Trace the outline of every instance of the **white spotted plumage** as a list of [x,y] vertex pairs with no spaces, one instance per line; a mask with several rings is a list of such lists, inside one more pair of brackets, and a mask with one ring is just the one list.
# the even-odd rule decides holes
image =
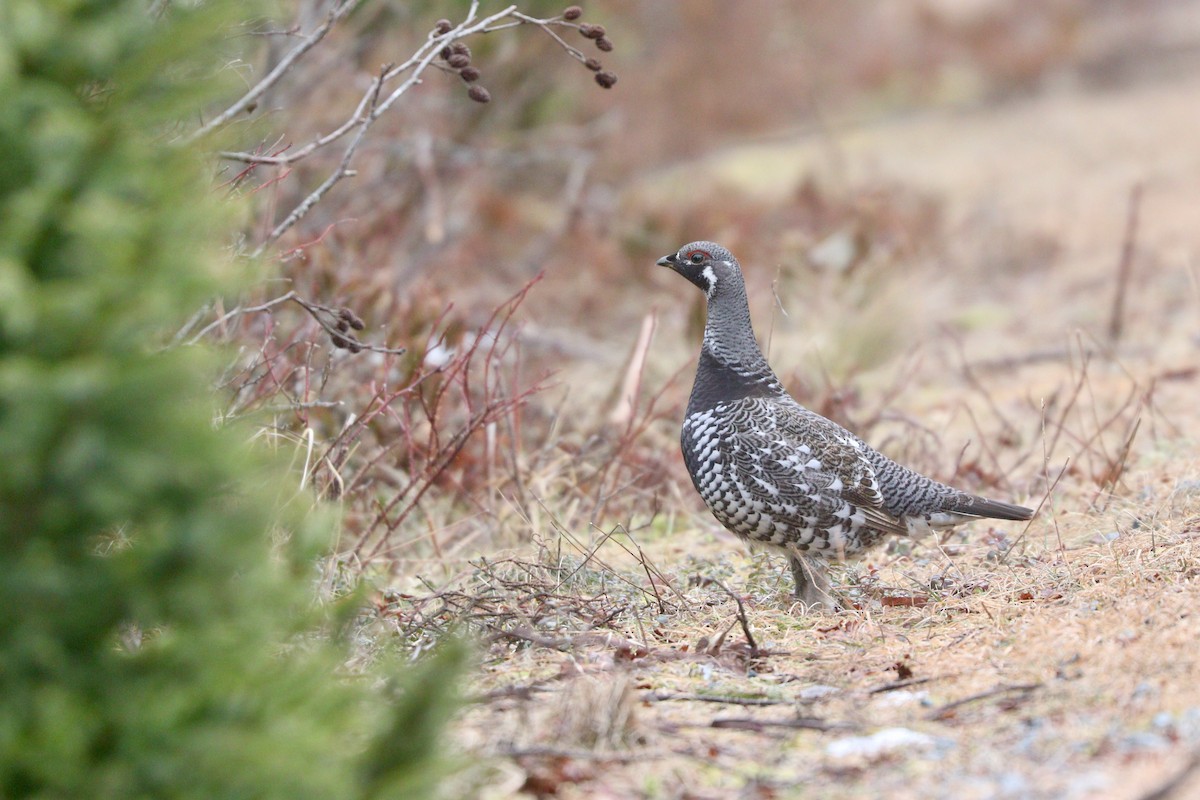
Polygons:
[[740,265],[728,250],[714,243],[701,241],[687,245],[658,262],[675,270],[706,293],[708,312],[700,360],[681,435],[682,453],[695,487],[714,515],[725,527],[749,541],[783,549],[789,554],[798,594],[811,603],[825,602],[823,568],[811,557],[839,559],[860,554],[888,535],[914,535],[979,517],[1019,520],[1030,518],[1031,510],[971,495],[935,481],[892,462],[846,429],[796,403],[784,390],[754,339]]
[[[748,540],[782,547],[794,545],[801,550],[832,557],[850,556],[874,544],[885,533],[902,533],[906,528],[896,520],[884,520],[879,512],[881,501],[873,467],[837,426],[799,406],[789,407],[767,398],[749,398],[693,413],[685,421],[682,434],[683,450],[697,490],[721,523]],[[869,526],[862,504],[875,505],[874,527]],[[847,499],[847,480],[859,487],[856,503]]]

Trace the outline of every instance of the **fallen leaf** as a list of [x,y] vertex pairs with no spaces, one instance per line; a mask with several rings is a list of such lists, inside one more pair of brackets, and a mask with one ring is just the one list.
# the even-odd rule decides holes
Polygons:
[[881,604],[885,607],[923,607],[928,604],[929,598],[927,595],[886,595],[881,598]]

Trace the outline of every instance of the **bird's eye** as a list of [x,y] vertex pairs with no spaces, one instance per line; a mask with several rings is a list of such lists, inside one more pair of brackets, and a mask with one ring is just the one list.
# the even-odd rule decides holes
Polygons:
[[702,263],[705,259],[705,254],[701,251],[693,251],[689,256],[690,262],[694,264],[698,264]]

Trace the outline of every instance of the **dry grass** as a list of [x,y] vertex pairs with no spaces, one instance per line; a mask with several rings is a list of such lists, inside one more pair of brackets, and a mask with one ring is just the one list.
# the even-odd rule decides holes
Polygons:
[[[366,581],[374,601],[357,632],[362,658],[395,646],[419,655],[453,630],[478,638],[480,660],[456,734],[467,763],[447,797],[1155,797],[1185,797],[1200,753],[1196,544],[1200,523],[1195,190],[1199,177],[1195,3],[1149,3],[1130,15],[1112,5],[980,3],[821,4],[801,13],[781,3],[621,3],[586,10],[610,27],[621,84],[610,94],[540,66],[561,54],[550,39],[471,41],[495,100],[485,110],[463,104],[458,78],[432,74],[402,114],[381,118],[344,182],[280,240],[290,289],[335,311],[347,305],[367,323],[362,340],[406,354],[330,348],[334,320],[287,305],[225,319],[243,357],[231,371],[232,416],[251,415],[302,453],[306,481],[344,509],[342,538],[324,576],[331,595]],[[855,430],[897,459],[958,486],[1040,507],[1029,526],[981,523],[938,542],[897,542],[837,574],[845,614],[799,615],[780,561],[751,553],[714,524],[688,485],[676,444],[702,317],[702,297],[652,265],[655,258],[694,238],[717,238],[743,258],[757,327],[781,376],[800,401]],[[399,4],[376,4],[331,35],[331,53],[276,94],[278,106],[307,108],[285,137],[301,143],[347,117],[342,89],[421,40],[432,23],[407,20]],[[337,153],[258,177],[262,232],[335,166]],[[702,42],[731,42],[717,64]],[[247,306],[284,294],[271,285]]]
[[[1179,219],[1170,212],[1145,216],[1135,244],[1125,241],[1128,187],[1111,199],[1111,226],[1089,207],[1093,239],[1047,240],[1040,206],[1006,207],[1003,223],[942,219],[915,254],[833,279],[818,270],[751,277],[757,320],[771,323],[772,352],[798,395],[915,465],[946,480],[1042,505],[1029,527],[979,524],[938,544],[896,545],[843,572],[840,591],[856,608],[838,615],[798,616],[780,562],[751,554],[709,520],[686,488],[660,493],[662,513],[634,531],[542,521],[539,544],[464,570],[451,585],[469,603],[444,604],[446,589],[391,598],[373,623],[405,631],[445,629],[454,620],[483,635],[482,667],[458,732],[463,748],[484,758],[459,778],[462,794],[576,797],[1187,797],[1200,750],[1200,664],[1193,601],[1200,601],[1196,547],[1200,530],[1194,354],[1195,273],[1186,259],[1171,266],[1153,255]],[[652,387],[690,354],[685,317],[664,318],[647,367]],[[799,337],[857,324],[866,310],[890,349],[871,367],[871,344],[846,344],[840,333],[795,346]],[[1104,340],[1124,249],[1135,250],[1119,346]],[[999,251],[1042,254],[1000,270],[970,243],[1000,236]],[[672,448],[673,420],[645,435]],[[959,189],[946,202],[979,207],[981,197]],[[1158,182],[1159,210],[1180,184]],[[953,273],[939,266],[950,253],[967,254]],[[875,138],[873,151],[885,156],[897,142]],[[687,386],[675,386],[664,400],[678,405]],[[1039,113],[1038,101],[1008,114]],[[1004,191],[993,190],[987,202],[1006,203]],[[848,367],[830,368],[830,351]]]
[[[481,563],[455,600],[445,589],[429,598],[393,598],[379,616],[405,633],[433,628],[431,608],[485,634],[483,670],[473,685],[477,697],[459,725],[463,746],[494,758],[461,779],[485,797],[499,772],[534,794],[562,796],[790,797],[803,785],[828,797],[897,796],[1137,797],[1174,774],[1200,745],[1200,658],[1196,656],[1194,601],[1199,601],[1200,492],[1192,481],[1163,485],[1153,469],[1126,476],[1147,491],[1135,502],[1114,503],[1107,512],[1061,511],[1034,524],[1022,548],[992,530],[902,555],[882,555],[844,577],[843,588],[858,608],[838,615],[796,616],[777,562],[746,556],[724,535],[593,536],[587,561],[544,552],[536,563]],[[908,732],[895,750],[858,741],[894,727]]]

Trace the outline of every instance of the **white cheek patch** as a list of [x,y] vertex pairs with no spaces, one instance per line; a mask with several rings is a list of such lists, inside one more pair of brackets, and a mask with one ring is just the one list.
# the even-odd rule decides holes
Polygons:
[[715,292],[717,284],[717,278],[711,266],[706,266],[702,273],[708,282],[708,287],[706,291],[706,296],[711,298]]

